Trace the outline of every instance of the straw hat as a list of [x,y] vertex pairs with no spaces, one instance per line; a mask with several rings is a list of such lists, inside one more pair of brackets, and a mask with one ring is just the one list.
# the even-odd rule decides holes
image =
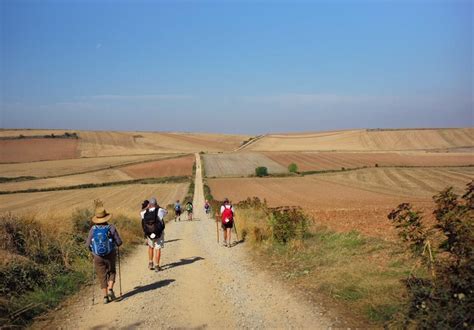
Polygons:
[[95,212],[95,216],[92,218],[92,222],[99,224],[104,223],[111,219],[112,215],[113,214],[107,213],[107,211],[102,207],[98,207]]

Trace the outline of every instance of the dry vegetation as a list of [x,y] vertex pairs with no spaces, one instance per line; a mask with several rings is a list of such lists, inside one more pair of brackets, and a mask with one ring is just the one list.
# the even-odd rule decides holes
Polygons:
[[429,150],[448,149],[466,147],[472,147],[474,144],[474,128],[460,128],[458,129],[417,129],[395,130],[354,130],[301,134],[271,135],[267,135],[254,143],[250,144],[246,150],[259,151],[386,151],[409,150]]
[[291,152],[266,152],[265,155],[285,167],[292,163],[297,164],[299,171],[327,170],[334,169],[363,167],[364,166],[372,167],[376,166],[459,166],[474,165],[474,156],[469,153],[437,153],[415,152],[394,152],[390,153],[382,152],[373,152],[369,153],[357,152]]
[[179,158],[163,160],[151,162],[128,166],[121,168],[121,171],[127,174],[131,177],[135,179],[154,177],[188,176],[192,176],[192,171],[193,165],[195,158],[193,155],[187,155],[189,156]]
[[255,168],[261,166],[267,167],[270,174],[281,173],[287,172],[286,167],[282,166],[264,155],[260,153],[228,153],[224,154],[207,154],[203,155],[204,166],[206,175],[208,177],[242,176],[255,175]]
[[133,218],[138,218],[138,214],[142,201],[152,196],[156,197],[161,205],[167,205],[178,199],[182,199],[186,194],[189,184],[182,183],[180,184],[139,184],[87,189],[81,189],[62,191],[43,192],[0,195],[0,213],[5,212],[10,212],[21,215],[34,216],[36,219],[46,221],[56,221],[69,217],[74,209],[90,207],[91,203],[94,199],[99,199],[103,200],[105,205],[110,212],[121,214]]

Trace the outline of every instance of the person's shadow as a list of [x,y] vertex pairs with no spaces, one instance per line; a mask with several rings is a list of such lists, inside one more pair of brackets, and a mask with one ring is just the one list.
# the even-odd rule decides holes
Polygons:
[[179,261],[167,264],[168,265],[163,265],[162,269],[168,269],[180,266],[187,265],[193,263],[197,261],[204,260],[204,258],[200,257],[193,257],[189,258],[186,258],[182,259]]
[[149,291],[155,290],[162,287],[166,286],[176,281],[173,279],[166,279],[164,280],[159,281],[143,286],[138,286],[136,287],[132,290],[124,294],[116,300],[121,301],[126,299],[137,294]]
[[169,239],[171,240],[166,240],[165,243],[169,243],[179,241],[182,239]]

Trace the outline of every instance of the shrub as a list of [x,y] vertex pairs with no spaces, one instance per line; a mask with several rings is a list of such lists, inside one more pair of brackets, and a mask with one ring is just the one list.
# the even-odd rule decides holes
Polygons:
[[267,167],[257,167],[255,170],[256,176],[261,177],[268,176],[268,171]]
[[429,272],[430,276],[418,277],[412,274],[404,281],[409,293],[409,300],[406,312],[402,319],[403,327],[415,326],[421,328],[472,328],[474,324],[474,315],[472,311],[474,304],[474,222],[473,218],[474,194],[474,180],[467,185],[466,192],[461,198],[453,192],[452,188],[448,188],[433,197],[437,207],[433,213],[436,219],[436,224],[428,230],[423,224],[423,217],[421,213],[413,210],[410,204],[401,204],[394,210],[388,216],[399,230],[399,236],[408,246],[413,254]]
[[298,173],[298,168],[297,164],[293,163],[291,163],[288,167],[289,172],[292,173]]
[[273,239],[280,243],[286,244],[292,239],[303,239],[307,231],[308,223],[308,219],[300,208],[292,207],[283,207],[271,210],[270,215],[270,223]]

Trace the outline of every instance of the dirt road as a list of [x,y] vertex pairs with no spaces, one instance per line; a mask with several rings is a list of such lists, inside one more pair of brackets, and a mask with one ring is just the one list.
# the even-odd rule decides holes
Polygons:
[[[207,218],[203,210],[203,190],[200,157],[196,154],[197,166],[194,201],[196,219],[192,221],[170,222],[166,228],[166,244],[163,250],[162,265],[163,271],[156,273],[147,269],[146,246],[140,246],[122,264],[122,276],[123,300],[102,305],[100,291],[95,288],[96,304],[91,306],[92,290],[84,290],[67,308],[52,314],[52,320],[36,323],[33,327],[40,328],[56,327],[80,329],[123,328],[257,328],[327,328],[335,325],[335,320],[325,315],[324,311],[306,302],[300,293],[291,293],[288,288],[277,282],[268,274],[255,268],[253,263],[248,260],[245,244],[238,244],[231,248],[220,247],[216,242],[216,227],[215,222]],[[116,293],[120,289],[117,282]]]

